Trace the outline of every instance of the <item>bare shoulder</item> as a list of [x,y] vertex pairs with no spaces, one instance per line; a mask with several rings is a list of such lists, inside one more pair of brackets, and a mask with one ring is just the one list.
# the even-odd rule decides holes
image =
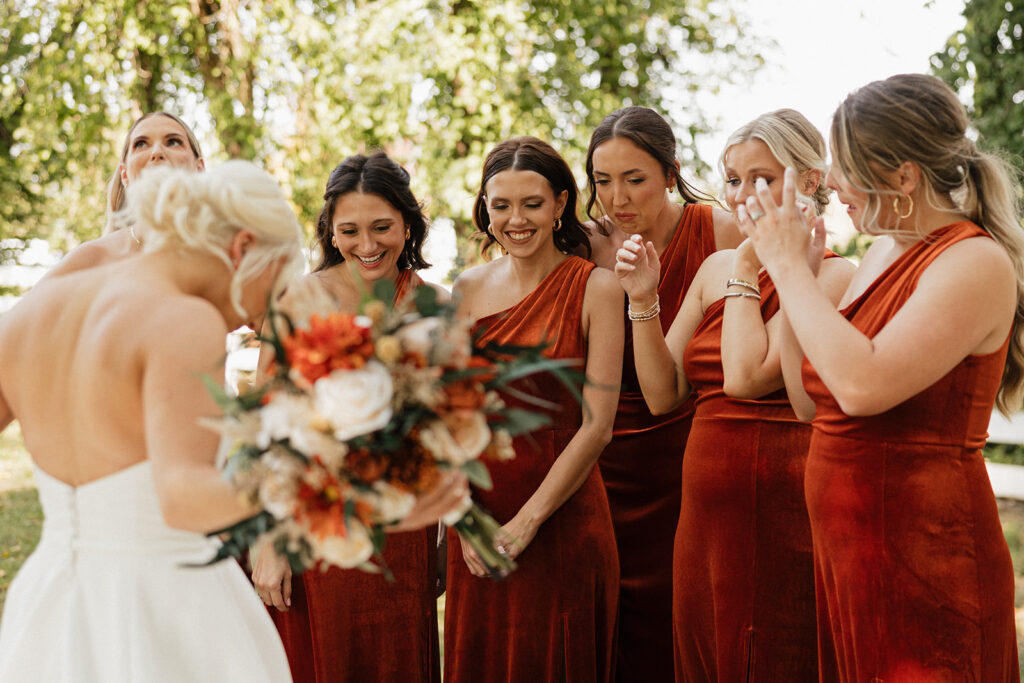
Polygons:
[[48,273],[47,277],[57,277],[106,264],[130,253],[130,235],[124,230],[114,232],[96,239],[83,243],[71,251]]
[[163,297],[159,306],[152,306],[152,298],[147,298],[149,312],[138,323],[144,332],[142,336],[143,349],[149,359],[158,357],[173,358],[184,368],[198,369],[202,366],[219,361],[225,355],[225,337],[229,330],[220,312],[208,301],[199,297],[180,294]]
[[605,268],[598,266],[593,268],[589,276],[587,283],[585,297],[595,297],[602,301],[608,301],[613,303],[622,301],[624,294],[616,276],[613,272]]
[[735,248],[744,240],[739,231],[738,225],[734,216],[729,212],[717,206],[712,205],[712,217],[716,248],[718,250]]
[[445,303],[451,300],[452,294],[450,290],[444,286],[433,282],[424,281],[424,285],[434,290],[437,296],[437,300],[440,302]]

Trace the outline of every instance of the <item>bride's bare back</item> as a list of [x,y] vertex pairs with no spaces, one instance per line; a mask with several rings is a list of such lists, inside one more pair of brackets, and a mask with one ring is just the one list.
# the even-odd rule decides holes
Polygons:
[[[154,256],[141,260],[130,260],[46,280],[29,293],[21,303],[0,320],[0,390],[11,416],[19,419],[29,451],[39,468],[70,485],[79,485],[101,478],[147,458],[144,423],[159,428],[167,419],[166,414],[143,414],[143,396],[147,383],[152,384],[160,373],[163,393],[188,394],[181,407],[190,406],[189,415],[215,414],[215,407],[198,381],[200,373],[217,373],[226,326],[215,308],[204,300],[190,296],[145,267]],[[194,421],[186,434],[168,435],[176,441],[186,439],[200,454],[215,453],[216,436],[195,426]]]

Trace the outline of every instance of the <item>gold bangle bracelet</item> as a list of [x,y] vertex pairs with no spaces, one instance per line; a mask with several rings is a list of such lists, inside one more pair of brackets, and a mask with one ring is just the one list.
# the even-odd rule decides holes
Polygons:
[[741,297],[755,299],[759,301],[762,299],[759,295],[747,292],[731,292],[723,295],[723,298]]
[[731,278],[727,280],[727,288],[734,286],[740,286],[750,290],[760,295],[761,291],[758,285],[741,279]]

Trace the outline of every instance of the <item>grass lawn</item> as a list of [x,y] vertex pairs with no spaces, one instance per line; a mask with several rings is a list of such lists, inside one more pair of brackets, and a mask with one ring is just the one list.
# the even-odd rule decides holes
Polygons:
[[[20,432],[15,423],[0,435],[0,614],[2,609],[7,590],[14,575],[38,542],[42,519],[42,515],[33,481],[31,464],[25,451]],[[1018,630],[1018,649],[1021,654],[1022,670],[1024,675],[1024,501],[999,499],[999,510],[1005,536],[1012,556],[1016,580],[1016,597],[1015,602]],[[1006,458],[993,458],[999,460],[1007,460],[1016,464],[1024,464],[1024,458],[1020,457],[1021,450]],[[443,641],[444,596],[438,604]]]

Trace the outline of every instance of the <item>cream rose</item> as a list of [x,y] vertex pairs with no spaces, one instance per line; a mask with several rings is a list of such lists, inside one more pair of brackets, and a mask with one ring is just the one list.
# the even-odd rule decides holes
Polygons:
[[303,463],[295,456],[289,453],[272,450],[261,459],[262,477],[259,486],[259,502],[267,511],[277,519],[285,519],[293,515],[300,481],[305,470]]
[[374,548],[369,532],[361,523],[354,519],[350,519],[347,523],[347,535],[343,538],[333,535],[328,535],[322,538],[314,536],[311,538],[314,548],[314,554],[332,565],[344,568],[352,568],[364,563],[372,557]]
[[379,480],[372,485],[376,495],[372,500],[376,513],[377,518],[383,523],[398,522],[405,518],[410,512],[415,504],[416,498],[413,494],[399,489],[383,481]]
[[370,361],[363,368],[356,370],[337,370],[316,382],[314,386],[314,406],[317,412],[327,419],[334,431],[335,437],[343,441],[381,429],[389,422],[392,416],[392,402],[393,389],[391,375],[387,368],[378,361]]
[[463,321],[446,321],[436,317],[425,317],[403,326],[397,333],[397,337],[401,341],[403,349],[407,352],[420,354],[432,364],[462,368],[466,367],[472,354],[472,346],[468,325]]
[[421,432],[421,443],[440,461],[459,466],[478,457],[490,443],[491,433],[483,413],[475,411],[468,416],[455,419],[431,421]]

